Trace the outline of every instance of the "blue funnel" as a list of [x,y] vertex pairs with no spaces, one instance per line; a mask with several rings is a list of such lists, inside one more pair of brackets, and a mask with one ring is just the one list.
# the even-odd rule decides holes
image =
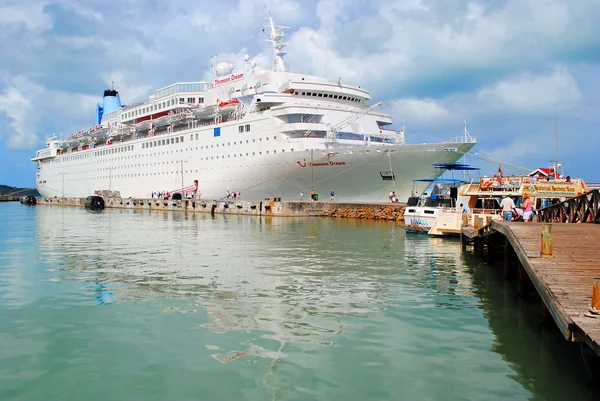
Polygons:
[[101,123],[103,114],[105,113],[109,113],[122,107],[119,96],[118,91],[112,89],[108,89],[104,91],[103,103],[101,107],[98,103],[97,106],[97,119],[96,124],[98,125]]

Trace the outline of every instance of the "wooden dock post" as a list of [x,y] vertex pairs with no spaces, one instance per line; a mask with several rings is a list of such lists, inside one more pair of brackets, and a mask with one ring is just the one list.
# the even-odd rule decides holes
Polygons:
[[591,305],[593,309],[600,310],[600,278],[595,278],[594,281],[593,288]]
[[542,226],[541,241],[541,257],[552,257],[553,253],[552,230],[552,224],[546,223]]

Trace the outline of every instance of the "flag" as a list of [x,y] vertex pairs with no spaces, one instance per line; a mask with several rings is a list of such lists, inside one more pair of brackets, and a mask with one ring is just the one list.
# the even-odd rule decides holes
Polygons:
[[499,166],[497,175],[500,177],[502,177],[503,173],[501,166]]

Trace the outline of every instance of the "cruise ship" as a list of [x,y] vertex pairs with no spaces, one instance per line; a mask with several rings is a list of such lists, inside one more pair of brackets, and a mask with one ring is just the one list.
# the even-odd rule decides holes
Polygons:
[[288,27],[277,26],[271,16],[266,27],[273,53],[272,68],[262,69],[247,55],[241,72],[227,62],[213,63],[213,78],[211,82],[179,82],[157,90],[147,100],[122,106],[118,92],[114,88],[105,90],[102,105],[98,104],[95,125],[69,135],[65,140],[52,136],[31,160],[37,164],[36,186],[42,197],[84,197],[96,194],[140,198],[150,197],[155,193],[178,193],[204,199],[220,199],[233,192],[248,200],[274,199],[298,200],[302,192],[307,200],[312,190],[323,199],[334,190],[336,201],[387,202],[390,191],[394,191],[401,202],[410,196],[413,179],[438,174],[431,164],[455,162],[475,145],[475,138],[461,136],[442,143],[408,144],[403,130],[393,130],[391,117],[379,110],[380,102],[372,103],[369,91],[363,88],[330,81],[321,77],[288,71],[283,58],[286,53],[285,32]]

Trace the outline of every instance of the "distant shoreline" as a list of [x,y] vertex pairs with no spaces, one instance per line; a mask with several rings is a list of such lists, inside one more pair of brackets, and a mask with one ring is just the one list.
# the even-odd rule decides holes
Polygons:
[[18,188],[0,184],[0,201],[18,201],[21,197],[26,196],[32,196],[39,197],[40,195],[36,188]]

